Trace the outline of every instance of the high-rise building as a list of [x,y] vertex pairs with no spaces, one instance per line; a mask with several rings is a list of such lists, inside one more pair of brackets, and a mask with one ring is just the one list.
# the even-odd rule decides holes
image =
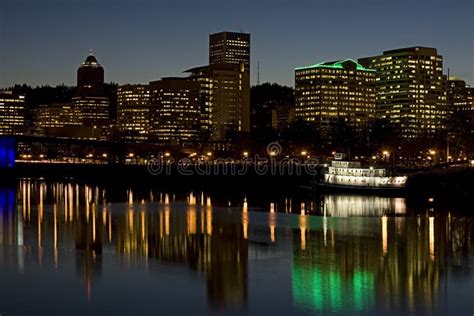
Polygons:
[[104,97],[104,71],[103,67],[99,64],[95,56],[91,52],[83,63],[79,66],[77,73],[77,87],[75,97]]
[[243,64],[244,68],[247,72],[250,72],[250,34],[246,33],[226,32],[220,32],[218,33],[210,34],[209,41],[209,65],[220,64],[232,64],[239,65]]
[[448,80],[447,103],[447,110],[448,114],[458,111],[467,111],[474,110],[474,88],[467,85],[465,81],[460,79],[455,78],[451,78]]
[[376,110],[377,116],[398,125],[401,131],[401,136],[405,138],[414,138],[422,136],[431,136],[445,128],[446,108],[446,78],[443,74],[443,57],[437,53],[436,48],[418,47],[419,46],[385,51],[382,55],[358,59],[360,63],[366,67],[377,71],[376,89],[377,95],[376,101],[377,105]]
[[76,93],[72,100],[74,106],[81,111],[83,120],[83,127],[101,130],[102,138],[106,137],[110,123],[109,119],[110,103],[104,92],[104,69],[97,61],[94,55],[90,53],[86,60],[82,63],[77,72],[77,88]]
[[[239,98],[242,102],[239,106],[241,112],[240,117],[239,129],[235,129],[234,123],[230,123],[232,129],[242,132],[250,132],[250,34],[246,33],[228,32],[220,32],[209,35],[209,66],[217,66],[211,71],[222,80],[226,80],[225,77],[235,77],[235,74],[223,74],[227,71],[221,65],[227,64],[240,67],[237,69],[233,69],[232,72],[238,71],[241,85],[241,92]],[[221,109],[223,114],[215,113],[221,116],[220,120],[225,125],[226,115],[224,113],[225,109]],[[223,100],[229,97],[224,94],[216,94],[215,98]],[[219,132],[219,135],[214,134],[213,138],[223,140],[223,132]],[[220,82],[224,85],[228,84],[232,86],[232,78],[227,82]],[[222,130],[225,126],[216,126],[215,130]],[[218,72],[222,73],[219,76]]]
[[357,132],[361,132],[367,129],[369,121],[374,117],[375,107],[375,71],[364,67],[351,59],[331,62],[324,62],[309,66],[295,69],[295,96],[296,100],[295,117],[301,120],[313,123],[319,126],[323,139],[330,139],[330,132],[339,122],[343,121]]
[[199,139],[200,131],[200,110],[199,97],[200,87],[199,83],[194,82],[187,78],[163,78],[161,80],[150,82],[150,94],[151,98],[150,115],[151,119],[150,126],[150,139],[161,143],[170,144],[180,144],[194,142]]
[[216,64],[191,69],[186,71],[190,74],[190,79],[200,84],[201,123],[202,131],[201,135],[208,135],[211,141],[225,141],[231,132],[244,132],[249,131],[250,111],[250,86],[248,73],[237,65],[231,64]]
[[209,141],[212,135],[211,131],[212,115],[212,106],[213,82],[211,74],[210,76],[209,66],[203,66],[201,67],[197,67],[190,69],[184,72],[190,73],[190,80],[199,83],[200,87],[199,97],[200,113],[200,139],[203,141]]
[[25,123],[25,97],[21,95],[15,95],[10,91],[0,91],[0,135],[19,135],[24,133]]
[[122,139],[132,141],[145,141],[148,139],[148,135],[150,123],[150,90],[148,85],[122,85],[117,88],[117,112],[118,126]]

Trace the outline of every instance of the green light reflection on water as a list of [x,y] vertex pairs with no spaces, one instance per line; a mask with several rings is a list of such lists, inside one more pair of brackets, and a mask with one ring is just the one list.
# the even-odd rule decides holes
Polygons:
[[299,308],[312,310],[317,312],[326,311],[338,312],[351,311],[362,311],[371,308],[374,304],[374,273],[360,269],[355,269],[352,275],[345,278],[341,277],[341,273],[333,269],[323,272],[319,266],[304,266],[294,261],[292,269],[292,290],[294,303]]

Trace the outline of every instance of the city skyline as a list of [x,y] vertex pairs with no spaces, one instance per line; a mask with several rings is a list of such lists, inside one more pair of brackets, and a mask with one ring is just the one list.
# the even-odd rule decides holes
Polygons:
[[474,211],[474,0],[67,0],[0,0],[0,279],[9,286],[0,288],[0,315],[135,315],[299,315],[470,314],[474,309]]
[[[415,46],[436,47],[445,60],[445,74],[450,67],[450,75],[462,78],[472,86],[474,82],[473,44],[468,39],[473,26],[471,15],[473,4],[467,1],[437,2],[422,1],[411,5],[407,11],[408,2],[403,1],[398,8],[391,8],[391,16],[403,16],[403,25],[397,22],[385,23],[383,27],[373,27],[385,21],[383,11],[387,9],[385,5],[370,2],[354,4],[348,1],[304,3],[305,10],[301,10],[302,5],[279,1],[271,4],[267,1],[255,4],[245,1],[238,4],[216,4],[213,0],[202,4],[192,1],[185,7],[169,2],[153,4],[141,0],[135,7],[124,1],[98,3],[90,0],[85,7],[73,2],[64,5],[54,0],[44,1],[40,6],[28,0],[16,2],[6,0],[1,3],[3,52],[15,52],[15,54],[1,54],[2,73],[0,77],[0,87],[6,88],[14,84],[47,85],[67,84],[74,85],[75,78],[70,70],[81,63],[86,52],[92,48],[107,71],[106,82],[131,83],[143,83],[169,76],[182,76],[182,72],[190,67],[207,64],[208,35],[223,30],[252,33],[251,83],[256,84],[258,62],[260,66],[260,82],[276,82],[294,87],[293,70],[298,66],[349,57],[355,59],[395,48]],[[334,24],[334,17],[354,22],[354,27],[348,27],[347,23]],[[87,20],[83,18],[86,8],[88,13]],[[322,16],[313,12],[326,12]],[[225,15],[231,9],[232,16]],[[33,29],[27,25],[37,25]]]

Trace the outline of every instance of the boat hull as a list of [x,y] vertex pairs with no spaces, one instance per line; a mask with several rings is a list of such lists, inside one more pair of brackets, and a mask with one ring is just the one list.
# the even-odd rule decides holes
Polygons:
[[330,192],[353,193],[367,194],[384,195],[390,195],[401,196],[405,195],[406,190],[404,186],[392,186],[394,187],[388,186],[379,187],[369,186],[357,186],[334,184],[330,184],[322,182],[314,183],[315,190],[323,192]]

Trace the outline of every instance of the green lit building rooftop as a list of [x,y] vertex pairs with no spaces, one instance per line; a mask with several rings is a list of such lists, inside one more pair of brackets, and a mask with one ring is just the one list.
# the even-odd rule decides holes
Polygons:
[[327,62],[322,62],[317,64],[301,67],[295,68],[295,70],[305,70],[317,68],[334,69],[339,69],[350,68],[351,66],[355,67],[356,70],[361,71],[375,72],[375,70],[367,68],[363,66],[355,61],[351,59],[344,59],[346,60],[342,60]]

